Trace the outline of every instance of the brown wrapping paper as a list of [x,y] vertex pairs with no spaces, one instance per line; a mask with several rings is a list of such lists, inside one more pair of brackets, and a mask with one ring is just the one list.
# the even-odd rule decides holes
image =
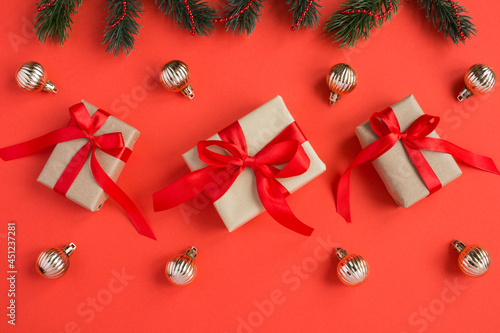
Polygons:
[[[90,167],[90,156],[89,156],[82,169],[67,192],[66,197],[91,211],[96,211],[100,209],[108,196],[99,186],[94,179]],[[52,189],[75,154],[88,140],[83,138],[57,144],[37,180],[41,183]],[[102,127],[96,132],[96,136],[108,133],[121,132],[126,146],[132,150],[134,145],[140,134],[138,130],[127,124],[117,118],[110,116]],[[125,164],[124,162],[97,149],[95,155],[101,166],[111,179],[116,182]],[[82,100],[91,116],[96,112],[98,108]]]
[[[404,207],[408,207],[429,195],[429,191],[418,172],[400,140],[391,149],[373,162],[373,164],[385,185],[388,191],[397,203]],[[451,155],[432,151],[422,150],[424,156],[434,171],[443,186],[459,177],[462,173],[454,159]],[[401,131],[405,131],[417,118],[424,114],[413,95],[411,95],[391,106],[400,124]],[[363,148],[380,138],[372,129],[369,120],[356,128],[356,134],[361,144]],[[440,138],[434,130],[428,137]]]

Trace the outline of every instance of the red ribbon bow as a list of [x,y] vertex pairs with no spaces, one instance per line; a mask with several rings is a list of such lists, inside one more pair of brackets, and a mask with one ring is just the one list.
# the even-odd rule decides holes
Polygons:
[[126,162],[132,151],[126,147],[121,132],[110,133],[97,136],[93,136],[107,120],[109,114],[99,108],[91,118],[83,102],[70,107],[71,121],[67,127],[59,129],[42,136],[26,142],[0,149],[0,158],[6,161],[23,157],[33,154],[39,151],[62,142],[83,138],[89,139],[87,143],[76,153],[54,186],[54,190],[60,194],[65,195],[82,168],[90,153],[91,157],[90,164],[93,176],[100,187],[123,208],[139,233],[149,238],[156,239],[146,220],[132,201],[113,181],[101,167],[95,156],[95,150],[99,149],[108,154]]
[[[247,167],[252,168],[255,174],[258,195],[264,207],[275,220],[282,225],[301,234],[309,236],[314,229],[302,223],[292,212],[285,200],[290,193],[277,179],[291,177],[302,174],[308,170],[310,161],[301,144],[307,140],[295,122],[286,127],[282,132],[262,149],[253,157],[248,155],[246,141],[242,129],[237,121],[224,130],[218,133],[222,141],[210,140],[202,141],[197,144],[199,158],[209,166],[190,173],[172,184],[153,194],[154,210],[159,211],[174,207],[192,198],[206,189],[206,193],[213,202],[219,199],[232,185],[242,171]],[[219,154],[207,148],[213,146],[221,148],[231,155]],[[274,166],[279,164],[286,164],[281,170]]]
[[394,112],[390,107],[381,112],[374,113],[370,119],[370,124],[374,131],[380,136],[378,140],[365,147],[356,157],[343,174],[338,184],[337,193],[337,211],[346,221],[351,222],[349,185],[351,169],[366,162],[372,162],[393,147],[397,141],[401,140],[413,163],[417,169],[431,195],[443,186],[420,150],[428,150],[450,154],[465,163],[478,169],[500,175],[499,171],[491,158],[473,153],[442,139],[427,137],[438,125],[440,118],[436,116],[422,115],[409,126],[406,131],[402,132]]

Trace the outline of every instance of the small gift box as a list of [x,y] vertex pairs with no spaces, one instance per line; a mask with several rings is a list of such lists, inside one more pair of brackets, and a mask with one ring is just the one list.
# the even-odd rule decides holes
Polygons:
[[51,146],[55,147],[40,175],[38,181],[71,200],[92,211],[99,210],[108,196],[114,199],[126,212],[139,233],[148,237],[155,239],[154,235],[139,210],[131,200],[115,183],[130,155],[133,147],[140,134],[138,130],[92,105],[82,100],[83,102],[70,107],[71,122],[66,127],[59,129],[37,138],[23,143],[0,149],[0,157],[5,160],[11,160],[30,155]]
[[[93,178],[90,162],[90,155],[64,195],[69,199],[91,211],[96,211],[100,209],[108,197],[108,195]],[[67,169],[71,161],[74,157],[89,141],[86,137],[74,140],[58,143],[54,149],[37,180],[48,187],[53,189]],[[113,133],[120,133],[123,138],[123,143],[125,147],[132,151],[135,143],[140,135],[138,130],[117,118],[113,116],[109,116],[99,129],[93,135],[96,137],[106,134]],[[119,158],[113,156],[100,149],[95,149],[95,155],[101,167],[112,180],[116,182],[125,165],[125,161]],[[98,108],[85,101],[81,100],[91,118],[95,114]]]
[[282,225],[302,234],[310,235],[313,229],[303,224],[293,214],[284,199],[290,193],[294,192],[326,170],[324,163],[319,158],[287,109],[281,97],[277,96],[205,141],[200,141],[196,147],[182,155],[192,172],[178,181],[154,194],[155,211],[168,209],[188,200],[202,191],[210,198],[229,232],[235,230],[265,210]]
[[373,114],[369,120],[356,128],[356,134],[363,149],[354,160],[340,179],[337,191],[337,210],[347,221],[351,221],[349,195],[349,177],[351,169],[365,162],[372,162],[390,194],[398,204],[404,207],[409,207],[418,201],[435,192],[445,185],[459,177],[462,173],[452,156],[476,168],[497,174],[499,172],[490,158],[476,154],[461,148],[445,140],[440,139],[434,129],[438,125],[439,117],[425,115],[412,94],[399,102],[384,110]]
[[[390,194],[398,204],[404,207],[408,207],[427,196],[431,193],[422,179],[410,156],[407,152],[402,141],[398,140],[388,151],[372,162],[372,163],[385,185]],[[423,155],[443,186],[458,178],[462,173],[456,162],[450,154],[427,150],[422,150]],[[407,130],[410,125],[424,113],[413,95],[411,95],[391,106],[398,121],[401,131]],[[356,128],[355,132],[357,136],[362,148],[364,148],[380,138],[371,126],[369,120]],[[440,138],[434,129],[427,137]]]

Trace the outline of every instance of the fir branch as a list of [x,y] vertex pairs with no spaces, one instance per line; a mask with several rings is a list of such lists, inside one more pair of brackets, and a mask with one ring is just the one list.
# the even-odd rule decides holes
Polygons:
[[[180,27],[201,36],[211,36],[214,30],[214,20],[217,16],[217,12],[207,2],[203,2],[199,0],[187,0],[187,5],[181,0],[155,0],[155,4],[158,5],[158,9],[171,16]],[[194,22],[194,30],[192,30],[192,22]],[[190,18],[189,10],[193,13]]]
[[236,30],[239,33],[246,33],[249,37],[255,28],[257,22],[260,22],[260,18],[262,11],[264,0],[230,0],[225,7],[224,17],[228,18],[226,25],[226,31],[232,30],[233,35]]
[[[328,19],[324,28],[325,33],[331,34],[331,38],[335,38],[333,42],[341,41],[340,48],[346,47],[350,48],[357,44],[359,41],[368,39],[370,31],[373,27],[380,28],[384,22],[389,21],[397,12],[400,0],[348,0],[340,6],[344,7],[332,14]],[[380,18],[375,17],[385,11],[387,14]],[[391,2],[394,10],[389,10]],[[348,15],[346,11],[352,11]]]
[[[307,28],[311,29],[315,29],[319,23],[319,8],[323,8],[317,1],[313,0],[310,6],[308,6],[309,0],[287,0],[286,3],[290,7],[289,9],[293,14],[293,20],[294,24],[298,24],[298,29]],[[306,15],[302,16],[303,12]],[[308,8],[307,12],[304,11]]]
[[57,44],[64,45],[69,36],[69,32],[73,23],[71,16],[75,14],[78,8],[81,4],[83,0],[41,0],[37,5],[39,12],[36,17],[36,22],[34,28],[37,37],[43,44],[48,39]]
[[104,34],[104,38],[102,44],[108,44],[106,52],[112,52],[116,57],[121,51],[128,55],[130,51],[134,48],[134,44],[136,40],[135,36],[138,35],[140,26],[137,22],[137,19],[141,17],[143,12],[143,6],[141,0],[107,0],[107,4],[105,8],[108,12],[106,20],[106,26]]
[[[445,0],[418,0],[421,9],[425,9],[426,13],[426,18],[432,22],[435,28],[442,32],[445,37],[451,39],[456,46],[460,42],[465,43],[466,39],[474,36],[477,31],[474,24],[471,22],[472,18],[463,14],[467,13],[467,9],[459,5],[457,1]],[[454,6],[457,10],[456,14],[454,10]]]

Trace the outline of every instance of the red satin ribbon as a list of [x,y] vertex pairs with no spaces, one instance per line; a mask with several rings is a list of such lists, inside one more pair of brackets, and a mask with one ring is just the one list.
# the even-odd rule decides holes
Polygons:
[[[298,233],[309,236],[314,229],[302,223],[292,212],[284,198],[290,194],[287,190],[277,179],[292,177],[302,174],[308,170],[310,161],[301,144],[307,140],[295,122],[286,127],[282,132],[253,157],[248,155],[246,141],[242,129],[237,121],[219,133],[222,141],[210,140],[199,142],[197,146],[199,158],[209,166],[190,173],[172,184],[153,194],[154,210],[159,211],[172,208],[192,198],[196,195],[204,191],[213,202],[219,199],[232,185],[242,171],[247,167],[252,168],[255,174],[258,195],[264,207],[275,220],[282,225]],[[220,154],[208,149],[215,146],[221,148],[231,155]],[[281,170],[274,166],[279,164],[286,164]]]
[[353,168],[366,162],[372,162],[393,147],[400,138],[404,146],[414,164],[431,194],[440,189],[442,185],[420,150],[426,150],[447,153],[467,164],[478,169],[500,175],[499,171],[491,158],[473,153],[442,139],[427,137],[438,125],[440,118],[435,116],[423,115],[413,122],[406,131],[401,132],[399,123],[393,111],[390,107],[381,112],[374,113],[370,119],[371,128],[380,136],[378,140],[365,147],[356,157],[342,176],[337,186],[337,211],[346,221],[351,222],[350,199],[349,189],[350,185],[350,173]]
[[76,153],[54,186],[54,190],[60,194],[65,195],[82,168],[90,154],[90,164],[92,173],[99,186],[123,208],[139,233],[149,238],[156,239],[146,220],[132,201],[113,181],[101,167],[95,156],[95,150],[99,149],[112,156],[126,162],[132,151],[126,147],[121,132],[110,133],[97,136],[93,136],[107,120],[109,114],[102,110],[97,110],[92,118],[82,102],[70,107],[71,121],[67,127],[59,129],[42,136],[26,142],[0,149],[0,158],[6,161],[23,157],[33,154],[39,151],[62,142],[83,138],[89,139],[87,143]]

